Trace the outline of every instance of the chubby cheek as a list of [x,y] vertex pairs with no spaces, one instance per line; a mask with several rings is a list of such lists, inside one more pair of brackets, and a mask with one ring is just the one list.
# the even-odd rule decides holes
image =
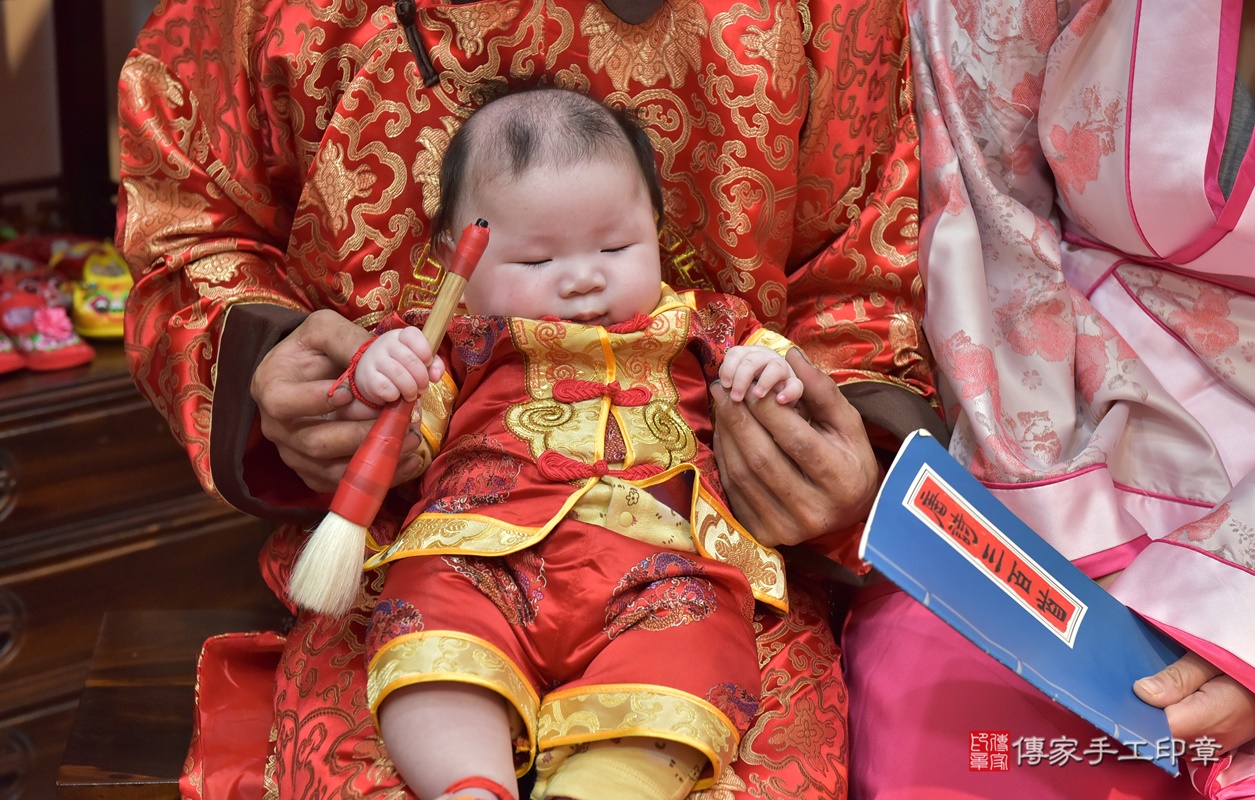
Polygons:
[[482,274],[476,272],[466,289],[463,298],[469,313],[477,315],[496,316],[533,316],[536,297],[538,293],[539,281],[521,281],[517,275],[495,271]]
[[632,313],[648,313],[655,308],[660,299],[661,277],[661,266],[651,259],[629,267],[629,278],[619,290],[624,306],[630,305]]
[[642,286],[638,298],[638,313],[649,314],[657,305],[661,298],[661,278]]
[[491,315],[495,313],[492,309],[493,302],[488,289],[488,284],[483,281],[480,275],[476,274],[466,287],[463,294],[463,301],[469,313],[476,315]]

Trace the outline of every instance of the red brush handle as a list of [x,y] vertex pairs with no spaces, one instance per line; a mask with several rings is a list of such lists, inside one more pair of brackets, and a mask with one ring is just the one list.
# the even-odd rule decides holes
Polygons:
[[455,252],[447,271],[459,276],[464,280],[469,280],[471,274],[485,251],[489,238],[489,231],[488,224],[484,219],[479,219],[474,223],[465,227],[461,235]]
[[351,460],[333,498],[330,510],[354,524],[368,527],[373,520],[388,490],[400,456],[402,443],[409,425],[414,403],[398,402],[384,407],[367,436]]
[[[402,400],[385,406],[363,442],[351,460],[332,500],[330,511],[357,525],[368,527],[374,519],[388,491],[400,457],[402,444],[411,419],[415,403]],[[489,232],[487,222],[481,219],[464,229],[442,285],[433,304],[433,311],[422,331],[434,349],[439,346],[466,282],[486,248]]]

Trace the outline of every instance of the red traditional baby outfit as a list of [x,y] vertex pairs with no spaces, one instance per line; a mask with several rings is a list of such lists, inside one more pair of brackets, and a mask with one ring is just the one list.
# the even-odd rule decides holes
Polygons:
[[[682,742],[704,753],[719,774],[757,710],[759,676],[752,623],[755,598],[786,611],[784,568],[778,552],[760,545],[731,517],[716,476],[707,388],[730,346],[756,343],[785,354],[792,343],[758,324],[741,299],[712,292],[676,293],[663,284],[661,300],[651,313],[608,328],[567,322],[498,317],[457,317],[445,342],[446,375],[422,400],[425,447],[437,454],[423,477],[420,501],[393,542],[366,562],[369,569],[391,561],[368,639],[369,698],[372,711],[396,688],[426,681],[463,680],[486,686],[506,697],[525,725],[518,764],[523,772],[539,749],[638,734]],[[676,512],[648,490],[687,487]]]

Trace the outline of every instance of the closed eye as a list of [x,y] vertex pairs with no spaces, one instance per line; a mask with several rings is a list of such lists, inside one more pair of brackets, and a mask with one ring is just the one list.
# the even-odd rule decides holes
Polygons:
[[628,249],[631,245],[624,245],[618,247],[610,248],[606,248],[601,250],[602,253],[617,253],[622,252]]
[[549,263],[552,259],[540,259],[542,260],[530,261],[524,261],[516,262],[520,265],[526,267],[539,267]]

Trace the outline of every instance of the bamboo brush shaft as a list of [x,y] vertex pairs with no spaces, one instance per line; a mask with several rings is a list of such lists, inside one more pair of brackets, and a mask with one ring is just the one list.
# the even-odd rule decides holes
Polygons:
[[437,350],[461,299],[466,282],[464,278],[452,272],[446,272],[422,330],[433,351]]

